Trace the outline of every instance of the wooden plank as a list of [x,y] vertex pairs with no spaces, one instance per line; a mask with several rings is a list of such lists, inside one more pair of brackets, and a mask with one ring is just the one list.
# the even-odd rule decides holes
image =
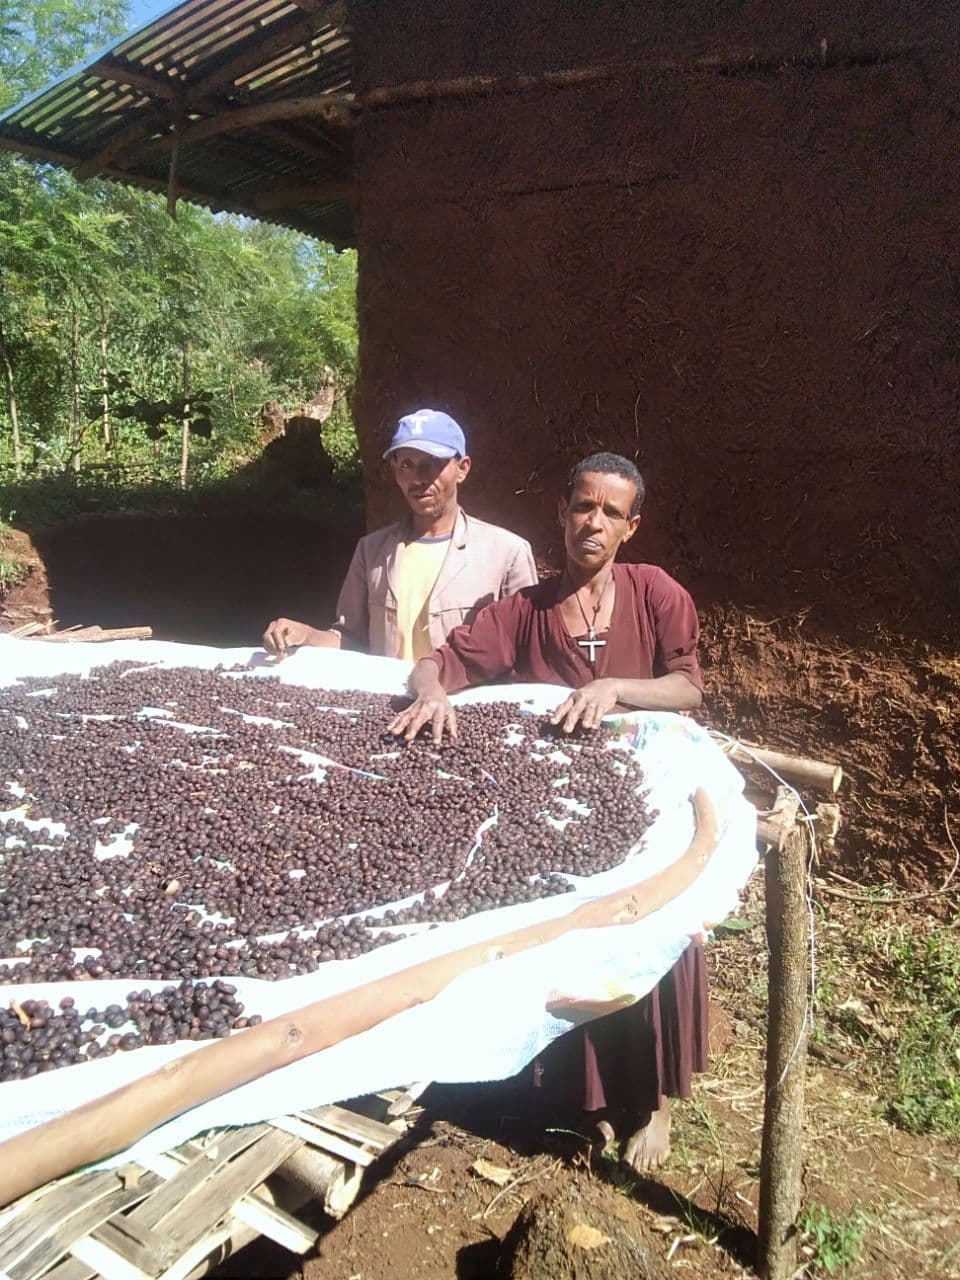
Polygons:
[[75,1258],[69,1257],[44,1275],[43,1280],[96,1280],[97,1273],[95,1269]]
[[160,1227],[170,1215],[176,1213],[183,1201],[217,1173],[227,1163],[271,1131],[267,1125],[253,1125],[227,1133],[217,1144],[206,1149],[166,1183],[150,1200],[124,1219],[130,1234],[135,1235],[141,1231]]
[[[116,1218],[98,1231],[96,1238],[133,1267],[152,1276],[177,1267],[185,1254],[194,1255],[196,1245],[215,1229],[243,1195],[262,1181],[301,1144],[264,1126],[254,1126],[262,1132],[255,1141],[220,1143],[208,1150],[217,1154],[212,1163],[203,1150],[136,1213]],[[246,1131],[228,1135],[235,1140]],[[176,1199],[171,1207],[171,1195],[176,1192]],[[183,1273],[192,1271],[195,1261]]]
[[303,1119],[294,1117],[280,1117],[271,1122],[275,1128],[286,1134],[293,1135],[310,1145],[332,1154],[348,1162],[367,1167],[373,1162],[376,1156],[361,1147],[337,1137]]
[[[387,1117],[391,1119],[401,1118],[416,1105],[419,1099],[429,1086],[431,1081],[422,1081],[411,1084],[406,1090],[393,1091],[394,1096],[388,1099]],[[387,1098],[387,1094],[382,1094],[381,1097]]]
[[162,1237],[158,1237],[150,1230],[143,1231],[136,1236],[130,1235],[125,1228],[126,1218],[120,1217],[103,1223],[93,1234],[93,1239],[136,1270],[151,1275],[155,1274],[154,1262],[157,1251],[164,1243]]
[[[247,1228],[236,1226],[232,1218],[226,1223],[222,1224],[212,1231],[206,1234],[159,1276],[156,1280],[183,1280],[192,1275],[206,1275],[222,1262],[232,1256],[236,1249],[256,1238]],[[238,1232],[243,1232],[245,1236],[235,1248],[234,1244]]]
[[174,1258],[185,1252],[223,1219],[237,1201],[260,1184],[301,1145],[299,1139],[274,1130],[235,1160],[214,1180],[208,1183],[184,1204],[184,1212],[168,1226],[169,1256]]
[[85,1236],[73,1243],[71,1250],[73,1257],[88,1266],[94,1267],[96,1274],[107,1280],[153,1280],[152,1275],[137,1268],[92,1236]]
[[151,1170],[166,1180],[170,1179],[181,1172],[189,1161],[184,1158],[176,1158],[168,1152],[141,1157],[139,1162],[146,1168]]
[[[204,1148],[192,1142],[174,1152],[146,1158],[148,1169],[135,1186],[123,1187],[116,1171],[75,1180],[33,1201],[23,1223],[4,1241],[2,1270],[13,1280],[88,1280],[99,1274],[110,1280],[140,1280],[161,1270],[173,1280],[181,1271],[185,1275],[228,1238],[230,1223],[221,1221],[226,1214],[296,1253],[305,1253],[316,1243],[317,1233],[252,1191],[303,1142],[335,1148],[335,1154],[356,1164],[369,1165],[375,1156],[354,1146],[357,1141],[380,1152],[398,1140],[398,1131],[346,1108],[333,1105],[281,1119],[281,1125],[248,1127],[225,1134],[221,1140]],[[57,1264],[57,1257],[69,1251],[73,1255]],[[186,1210],[186,1222],[176,1222],[177,1215]],[[272,1131],[276,1137],[263,1148],[264,1141]],[[247,1195],[237,1189],[250,1183]]]
[[91,1174],[62,1184],[55,1183],[41,1197],[33,1197],[23,1205],[23,1211],[12,1225],[5,1230],[3,1242],[0,1248],[0,1272],[7,1271],[74,1214],[103,1199],[117,1189],[119,1182],[115,1172]]
[[392,1145],[399,1137],[398,1131],[385,1124],[336,1105],[330,1105],[316,1110],[298,1113],[299,1117],[341,1136],[383,1150]]
[[37,1280],[66,1254],[71,1252],[75,1242],[86,1236],[114,1215],[128,1209],[149,1195],[162,1182],[156,1175],[147,1173],[138,1182],[136,1187],[119,1188],[86,1209],[72,1215],[68,1222],[62,1225],[55,1224],[55,1229],[28,1254],[22,1257],[16,1264],[3,1268],[10,1280]]
[[166,1219],[175,1218],[185,1201],[211,1179],[216,1177],[229,1162],[271,1131],[265,1125],[245,1127],[227,1134],[214,1144],[204,1147],[194,1142],[188,1143],[174,1152],[147,1158],[145,1162],[165,1181],[151,1198],[133,1212],[103,1225],[96,1233],[96,1238],[133,1266],[152,1275],[170,1265]]
[[233,1217],[292,1252],[304,1254],[311,1250],[319,1237],[319,1233],[304,1225],[292,1215],[255,1194],[250,1194],[235,1204],[232,1210]]

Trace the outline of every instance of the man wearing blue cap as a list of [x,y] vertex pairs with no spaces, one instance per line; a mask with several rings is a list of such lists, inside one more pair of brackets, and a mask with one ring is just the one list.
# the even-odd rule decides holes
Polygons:
[[282,617],[270,623],[262,639],[266,650],[279,655],[299,645],[364,649],[371,653],[416,662],[444,643],[450,631],[472,616],[481,607],[538,582],[530,544],[513,533],[467,515],[458,504],[458,489],[471,470],[464,434],[457,422],[443,411],[423,409],[401,418],[385,455],[411,512],[406,518],[360,539],[337,602],[337,622],[325,630]]

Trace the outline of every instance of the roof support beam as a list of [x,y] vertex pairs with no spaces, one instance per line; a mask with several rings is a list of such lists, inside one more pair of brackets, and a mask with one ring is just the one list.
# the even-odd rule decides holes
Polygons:
[[281,210],[292,205],[315,202],[322,203],[331,203],[339,201],[354,202],[356,197],[355,183],[348,180],[332,180],[309,184],[268,187],[254,197],[254,206],[260,212],[267,213]]
[[314,17],[301,18],[278,29],[264,39],[252,43],[188,88],[188,101],[198,94],[206,94],[227,84],[231,84],[240,76],[269,62],[271,58],[286,51],[293,51],[308,44],[325,27],[342,25],[345,15],[343,5],[326,3],[318,7],[319,21]]
[[88,71],[92,74],[120,85],[128,85],[154,97],[160,97],[169,101],[175,100],[183,91],[183,82],[177,77],[165,76],[157,73],[151,74],[105,57],[91,66]]
[[[185,146],[217,135],[281,120],[318,116],[335,120],[338,126],[353,122],[350,114],[354,104],[354,94],[327,93],[302,96],[237,108],[189,125],[183,130],[182,142]],[[167,151],[172,145],[172,136],[166,135],[148,144],[152,150]]]
[[[255,42],[193,85],[186,84],[179,76],[175,78],[130,67],[109,57],[103,58],[91,68],[93,74],[122,85],[126,84],[170,104],[174,115],[184,120],[192,111],[218,120],[233,113],[224,101],[206,96],[213,90],[231,83],[246,72],[270,60],[273,55],[305,47],[319,30],[343,24],[346,9],[341,0],[311,0],[301,6],[313,15],[289,23],[262,42]],[[73,171],[81,182],[112,165],[127,148],[142,141],[154,132],[167,129],[170,119],[160,104],[143,108],[143,114],[116,132],[111,140],[94,155],[81,162]],[[197,139],[188,123],[181,131],[180,141],[183,145]],[[173,134],[168,134],[162,140],[163,150],[173,146]],[[290,118],[282,112],[266,119]]]
[[76,178],[83,181],[99,173],[104,173],[117,157],[131,145],[148,137],[159,130],[165,130],[170,122],[171,116],[158,107],[146,108],[129,124],[118,129],[111,140],[95,154],[76,166],[73,171]]
[[267,123],[256,127],[256,131],[265,138],[269,138],[285,148],[302,154],[345,174],[349,172],[351,163],[349,146],[340,145],[325,135],[315,139],[307,137],[282,123],[272,124]]

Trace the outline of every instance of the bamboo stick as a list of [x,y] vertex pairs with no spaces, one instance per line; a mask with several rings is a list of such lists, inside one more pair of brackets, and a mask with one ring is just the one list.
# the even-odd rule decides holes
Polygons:
[[139,626],[120,628],[102,628],[97,625],[68,631],[56,632],[35,638],[48,642],[68,643],[87,642],[101,642],[110,640],[133,639],[150,639],[152,635],[152,628],[148,626]]
[[72,1170],[124,1150],[154,1128],[216,1096],[358,1034],[403,1011],[429,1001],[464,972],[546,944],[574,930],[633,923],[664,906],[692,884],[710,860],[717,843],[716,813],[707,792],[699,788],[692,797],[696,820],[695,836],[686,851],[667,868],[632,886],[584,904],[560,918],[545,921],[439,956],[378,980],[322,1000],[167,1063],[164,1067],[95,1101],[0,1144],[0,1206]]

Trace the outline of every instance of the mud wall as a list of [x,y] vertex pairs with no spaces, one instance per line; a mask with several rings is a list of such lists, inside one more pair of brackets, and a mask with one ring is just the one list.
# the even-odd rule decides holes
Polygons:
[[392,418],[424,403],[450,409],[467,425],[475,464],[466,505],[531,534],[546,553],[555,542],[553,510],[566,467],[587,452],[607,447],[637,458],[649,481],[649,499],[634,554],[663,563],[708,599],[772,609],[791,608],[933,638],[954,619],[960,548],[956,497],[960,480],[960,124],[956,113],[960,22],[953,6],[869,3],[846,5],[718,5],[439,0],[358,0],[353,6],[358,88],[492,72],[611,65],[611,74],[580,86],[433,98],[365,112],[358,136],[361,373],[356,405],[373,525],[391,511],[390,484],[377,460]]

